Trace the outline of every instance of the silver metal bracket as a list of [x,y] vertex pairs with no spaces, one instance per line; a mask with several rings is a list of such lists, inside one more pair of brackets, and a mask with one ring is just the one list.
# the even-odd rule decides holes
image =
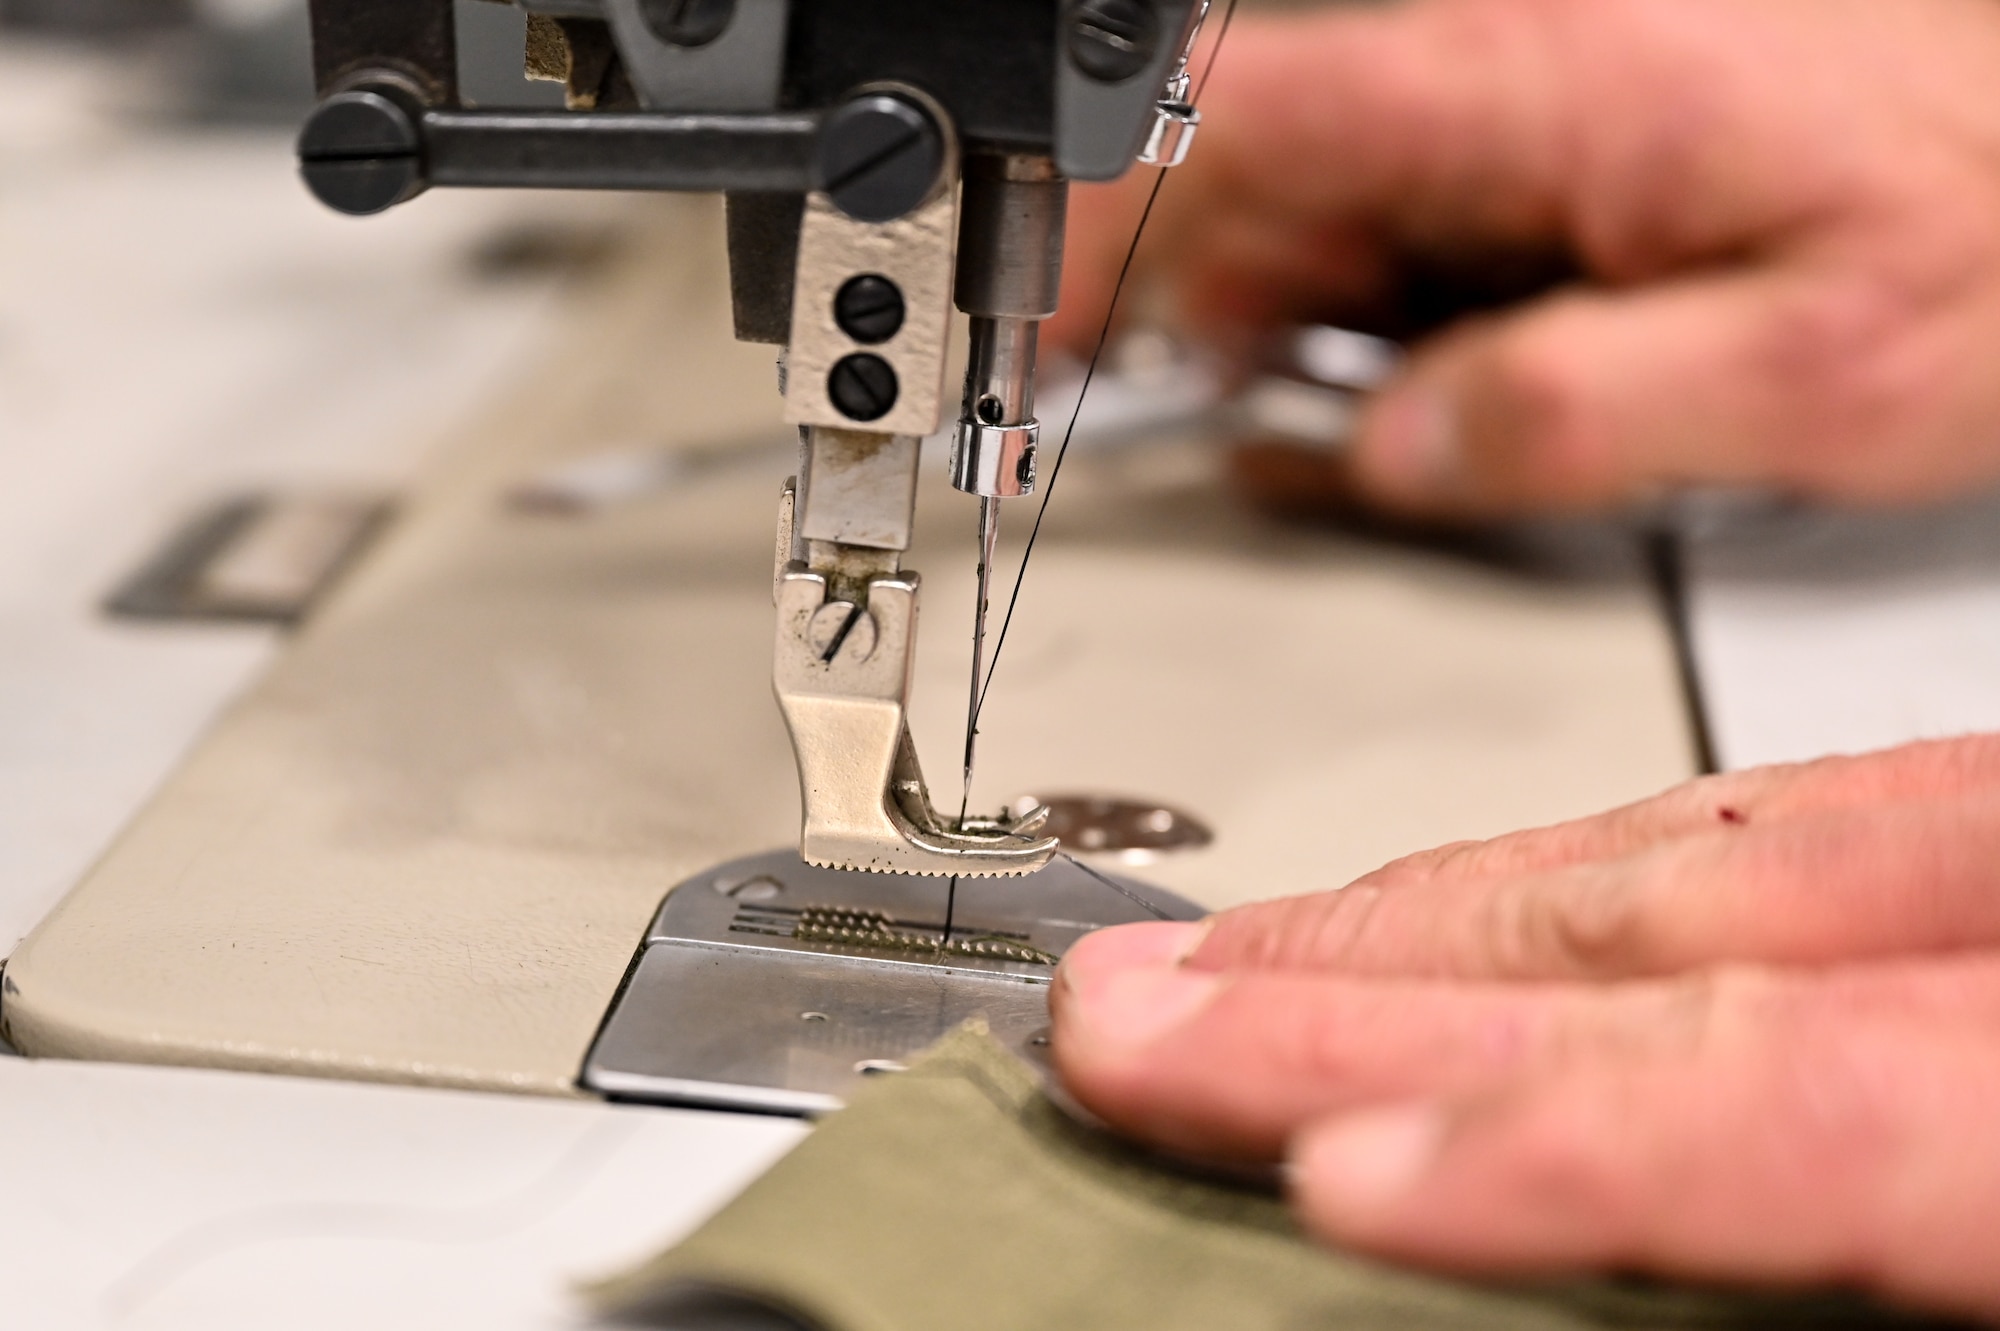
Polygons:
[[949,473],[952,486],[966,493],[995,498],[1021,497],[1032,493],[1035,487],[1039,423],[1033,420],[1013,425],[995,425],[975,420],[962,420],[953,438],[949,461]]
[[621,1099],[793,1114],[831,1112],[865,1075],[899,1070],[904,1060],[970,1018],[982,1018],[1000,1041],[1037,1062],[1046,1044],[1047,996],[1056,961],[1078,938],[1100,927],[1159,918],[1197,920],[1203,910],[1168,893],[1058,861],[1028,878],[960,884],[950,940],[944,938],[940,888],[907,876],[830,871],[806,865],[788,850],[737,860],[683,882],[669,894],[585,1063],[581,1080],[586,1089]]

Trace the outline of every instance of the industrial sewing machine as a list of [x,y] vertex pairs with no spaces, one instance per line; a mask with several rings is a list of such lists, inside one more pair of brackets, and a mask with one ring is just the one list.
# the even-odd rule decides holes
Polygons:
[[[322,202],[350,214],[378,213],[434,185],[726,192],[736,336],[779,345],[786,420],[801,427],[801,469],[785,491],[777,530],[775,683],[798,763],[804,811],[801,857],[823,867],[965,878],[1029,873],[1046,865],[1058,842],[1036,834],[1047,810],[976,819],[935,807],[905,724],[920,583],[899,565],[910,544],[920,440],[942,424],[952,304],[970,316],[970,357],[950,463],[952,485],[980,500],[982,582],[970,706],[978,710],[989,571],[1001,500],[1034,491],[1040,435],[1034,412],[1037,324],[1057,308],[1068,181],[1117,178],[1136,160],[1170,167],[1184,157],[1197,124],[1187,69],[1207,0],[1007,0],[949,4],[904,0],[527,0],[531,62],[566,81],[570,112],[531,113],[458,109],[450,5],[439,0],[315,0],[315,65],[322,101],[299,141],[304,178]],[[969,718],[965,770],[969,790],[974,726]]]
[[[1116,178],[1135,161],[1177,165],[1197,128],[1187,69],[1208,0],[986,0],[526,0],[530,67],[565,81],[570,111],[537,113],[458,108],[448,0],[314,0],[315,67],[322,101],[299,140],[303,176],[320,200],[345,213],[377,213],[435,185],[727,191],[729,266],[736,337],[777,344],[786,421],[800,427],[800,469],[784,488],[776,533],[774,682],[797,762],[803,819],[798,853],[729,866],[712,885],[670,896],[586,1067],[584,1083],[603,1092],[790,1109],[824,1107],[840,1083],[976,1014],[1030,1048],[1043,1021],[1040,981],[1074,936],[1117,919],[1195,913],[1053,857],[1047,806],[968,816],[999,501],[1034,492],[1040,435],[1034,407],[1038,323],[1057,309],[1068,180]],[[979,499],[979,583],[961,797],[956,815],[934,802],[907,725],[921,584],[901,560],[911,543],[921,440],[943,424],[953,304],[970,318],[970,355],[949,462],[952,486]],[[800,1061],[800,1021],[851,1023],[875,1043],[859,1060]],[[1030,882],[975,894],[957,919],[959,882],[1028,875]],[[949,879],[939,921],[935,891],[899,876]]]
[[[1046,1023],[1045,989],[1062,950],[1089,929],[1129,920],[1199,915],[1190,903],[1064,858],[1037,802],[977,817],[969,805],[999,502],[1035,491],[1040,438],[1034,403],[1038,322],[1056,310],[1068,180],[1115,178],[1138,160],[1169,167],[1184,156],[1196,125],[1187,70],[1207,0],[529,0],[528,65],[566,84],[568,111],[487,110],[459,104],[452,0],[313,0],[317,107],[297,140],[302,175],[319,200],[346,214],[376,214],[435,186],[725,192],[731,305],[738,339],[777,344],[785,421],[799,429],[799,464],[778,505],[773,678],[796,764],[803,820],[798,850],[738,858],[688,877],[658,910],[583,1063],[580,1085],[610,1095],[798,1112],[830,1107],[854,1077],[886,1068],[970,1016],[1032,1055]],[[338,883],[341,919],[329,921],[323,897],[229,910],[224,936],[198,937],[191,922],[220,896],[166,906],[167,928],[190,930],[182,949],[135,937],[129,954],[88,921],[117,895],[91,881],[11,960],[4,1014],[13,1039],[27,1052],[217,1062],[487,1084],[521,1064],[500,1030],[446,1032],[417,1055],[407,1016],[386,1007],[352,1047],[339,1048],[324,993],[293,993],[280,970],[346,971],[369,951],[348,935],[395,932],[393,966],[419,995],[443,984],[471,1007],[491,977],[456,977],[413,927],[487,955],[496,973],[547,962],[589,935],[590,919],[566,920],[553,940],[503,918],[482,934],[404,893],[370,924],[351,876]],[[912,541],[922,440],[945,423],[953,306],[970,317],[969,365],[949,458],[950,484],[979,501],[979,590],[960,797],[955,810],[930,794],[909,728],[920,581],[901,562]],[[286,961],[239,974],[216,952],[266,944]],[[1139,835],[1167,842],[1187,831],[1169,810],[1151,810]],[[559,987],[580,989],[594,968],[574,961]],[[149,868],[143,909],[163,905]],[[258,887],[284,869],[247,866]],[[561,1015],[567,992],[534,1018]]]
[[[1128,861],[1088,852],[1194,845],[1185,810],[1219,830],[1212,849],[1153,860],[1147,876],[1209,906],[1340,882],[1416,845],[1566,816],[1685,777],[1690,762],[1668,640],[1643,593],[1557,595],[1432,555],[1264,521],[1229,500],[1209,437],[1073,456],[1050,521],[1012,674],[987,702],[980,777],[1005,809],[928,794],[911,735],[942,752],[961,731],[961,657],[915,644],[916,581],[904,552],[932,571],[932,603],[959,595],[936,533],[980,509],[984,550],[1001,499],[1034,483],[1034,323],[1052,307],[1064,180],[1115,176],[1143,154],[1171,163],[1193,122],[1181,81],[1195,5],[880,3],[638,5],[534,16],[534,63],[565,80],[575,110],[526,113],[455,105],[449,4],[323,0],[315,12],[323,104],[300,138],[308,182],[349,210],[385,209],[432,183],[725,191],[728,224],[703,200],[645,210],[660,227],[572,291],[533,370],[464,422],[444,466],[88,873],[5,961],[0,1032],[28,1055],[201,1065],[493,1090],[813,1111],[973,1014],[1032,1056],[1056,956],[1089,928],[1196,911],[1185,899],[1113,876]],[[644,500],[568,521],[533,516],[513,502],[523,484],[650,438],[679,478]],[[954,303],[969,312],[973,343],[964,418],[927,464],[917,436],[947,422],[946,331]],[[782,441],[767,354],[722,335],[732,307],[738,332],[784,346]],[[1141,799],[1064,807],[1038,826],[1040,799],[1068,790]],[[771,500],[802,450],[772,563]]]

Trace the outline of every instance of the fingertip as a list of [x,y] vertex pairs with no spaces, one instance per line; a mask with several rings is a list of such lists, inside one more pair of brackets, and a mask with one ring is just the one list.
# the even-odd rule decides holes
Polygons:
[[1086,935],[1070,946],[1058,966],[1058,977],[1071,984],[1089,981],[1113,972],[1138,968],[1176,967],[1191,954],[1211,927],[1209,919],[1191,923],[1172,921],[1137,923],[1100,929]]

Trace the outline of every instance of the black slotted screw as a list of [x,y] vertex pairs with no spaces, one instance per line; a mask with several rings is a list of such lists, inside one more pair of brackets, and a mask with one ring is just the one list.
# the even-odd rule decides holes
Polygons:
[[1152,4],[1145,0],[1082,0],[1070,10],[1067,45],[1071,60],[1090,78],[1105,83],[1119,83],[1143,71],[1152,60],[1158,44],[1158,20]]
[[383,211],[422,192],[425,184],[421,134],[415,117],[394,97],[365,87],[334,94],[316,108],[304,126],[297,147],[301,173],[310,191],[329,208],[351,215],[367,215]]
[[834,304],[835,320],[840,329],[855,341],[869,345],[880,344],[895,336],[905,320],[905,304],[901,291],[891,279],[877,274],[862,274],[849,279],[838,289]]
[[856,421],[874,421],[887,414],[894,407],[898,394],[898,382],[893,368],[882,357],[869,353],[854,353],[842,358],[830,369],[827,387],[829,398],[844,415]]
[[938,178],[944,162],[944,139],[929,113],[904,98],[878,93],[856,97],[830,113],[821,130],[815,164],[818,185],[846,215],[865,223],[883,223],[906,215],[926,199]]

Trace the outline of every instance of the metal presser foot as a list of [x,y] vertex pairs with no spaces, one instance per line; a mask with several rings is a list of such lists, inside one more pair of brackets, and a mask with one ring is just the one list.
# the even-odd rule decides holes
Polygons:
[[920,443],[916,437],[814,427],[803,432],[800,476],[782,495],[777,541],[774,689],[796,753],[803,813],[800,854],[810,864],[842,869],[963,878],[1022,875],[1046,865],[1059,843],[1037,833],[1047,814],[1041,810],[986,819],[947,818],[933,806],[906,724],[917,637],[919,577],[899,564],[909,543]]
[[611,1098],[780,1113],[813,1114],[834,1110],[863,1076],[898,1070],[904,1060],[970,1018],[982,1018],[1000,1042],[1036,1062],[1046,1041],[1048,988],[1058,959],[1077,939],[1099,927],[1158,918],[1197,920],[1203,910],[1166,892],[1099,875],[1064,858],[1024,877],[962,882],[950,937],[946,937],[937,887],[908,875],[830,870],[807,865],[788,849],[738,860],[687,880],[667,897],[584,1067],[582,1085]]
[[828,575],[793,562],[779,579],[775,687],[797,757],[804,811],[801,856],[814,865],[930,876],[978,877],[1029,874],[1048,862],[1058,842],[1036,834],[1048,813],[1040,808],[1016,818],[948,823],[932,805],[905,722],[916,635],[918,579],[914,572],[886,573],[869,579],[859,599],[844,599],[830,589]]

